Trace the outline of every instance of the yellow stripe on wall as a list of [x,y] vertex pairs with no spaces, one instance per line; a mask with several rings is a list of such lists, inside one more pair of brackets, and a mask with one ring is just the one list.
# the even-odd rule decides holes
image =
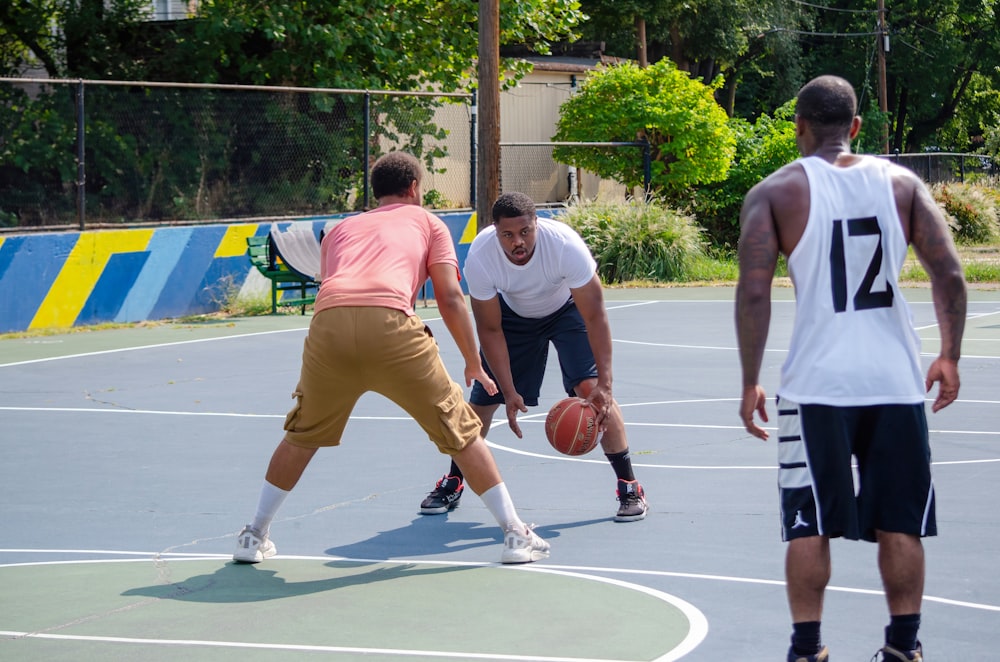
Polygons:
[[237,225],[229,226],[226,231],[218,246],[214,258],[220,258],[233,257],[246,254],[247,250],[247,246],[246,239],[256,234],[258,228],[257,224],[252,224]]
[[145,250],[155,230],[151,229],[83,232],[63,265],[61,270],[28,328],[72,327],[112,255]]
[[477,222],[477,214],[474,210],[470,215],[470,216],[459,242],[461,244],[470,244],[478,233]]

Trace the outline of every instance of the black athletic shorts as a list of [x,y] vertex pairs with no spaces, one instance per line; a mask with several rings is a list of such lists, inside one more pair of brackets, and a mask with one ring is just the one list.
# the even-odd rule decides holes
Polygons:
[[779,489],[783,540],[819,535],[876,541],[876,530],[924,536],[936,536],[935,497],[930,466],[931,460],[924,404],[838,407],[823,405],[798,405],[778,396],[778,427]]
[[[537,406],[540,391],[545,371],[550,341],[555,346],[562,374],[563,386],[569,396],[574,395],[574,387],[584,380],[597,377],[597,369],[584,322],[572,299],[556,312],[541,318],[526,318],[515,313],[500,295],[502,327],[506,342],[515,389],[522,397],[526,406]],[[476,405],[502,404],[504,400],[501,391],[491,397],[477,381],[473,386],[469,401]],[[493,375],[483,355],[483,364],[492,379]]]

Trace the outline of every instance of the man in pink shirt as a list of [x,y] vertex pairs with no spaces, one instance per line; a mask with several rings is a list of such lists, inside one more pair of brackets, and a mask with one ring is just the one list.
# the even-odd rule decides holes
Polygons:
[[465,298],[460,286],[458,261],[448,229],[441,220],[421,207],[421,168],[418,159],[404,152],[392,152],[375,161],[371,174],[372,189],[379,207],[340,222],[324,237],[321,250],[321,283],[304,349],[300,379],[294,394],[296,400],[284,423],[285,434],[270,459],[254,519],[239,533],[234,561],[256,563],[277,553],[268,533],[273,518],[319,447],[337,446],[358,397],[369,391],[380,393],[407,411],[443,453],[452,457],[504,531],[503,563],[526,563],[548,557],[550,547],[519,519],[491,452],[480,434],[481,420],[464,400],[462,387],[449,377],[431,333],[413,310],[420,286],[430,277],[439,312],[465,360],[465,385],[477,381],[494,394],[497,388],[482,366]]

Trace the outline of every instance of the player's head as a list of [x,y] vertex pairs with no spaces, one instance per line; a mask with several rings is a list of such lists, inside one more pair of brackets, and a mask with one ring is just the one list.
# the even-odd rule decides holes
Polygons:
[[411,154],[397,151],[388,153],[376,160],[371,171],[371,186],[374,197],[378,200],[387,197],[416,197],[415,205],[420,203],[420,184],[422,173],[420,162]]
[[797,96],[796,105],[796,117],[808,123],[813,133],[820,139],[850,136],[857,111],[857,99],[854,89],[848,81],[840,77],[831,75],[823,75],[813,79],[801,88]]
[[521,216],[534,216],[536,211],[535,205],[532,199],[525,194],[518,192],[508,192],[499,196],[492,208],[492,220],[495,225],[502,218],[509,218]]
[[534,253],[537,229],[536,210],[533,200],[527,195],[517,192],[503,193],[492,206],[493,225],[500,244],[508,260],[515,264],[522,265],[528,262]]

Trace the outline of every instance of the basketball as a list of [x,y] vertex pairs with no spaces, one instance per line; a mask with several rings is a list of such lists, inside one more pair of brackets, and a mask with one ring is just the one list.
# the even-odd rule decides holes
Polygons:
[[558,402],[550,409],[545,422],[545,431],[547,439],[554,449],[563,454],[574,456],[586,454],[595,448],[598,442],[597,412],[581,398],[569,397]]

